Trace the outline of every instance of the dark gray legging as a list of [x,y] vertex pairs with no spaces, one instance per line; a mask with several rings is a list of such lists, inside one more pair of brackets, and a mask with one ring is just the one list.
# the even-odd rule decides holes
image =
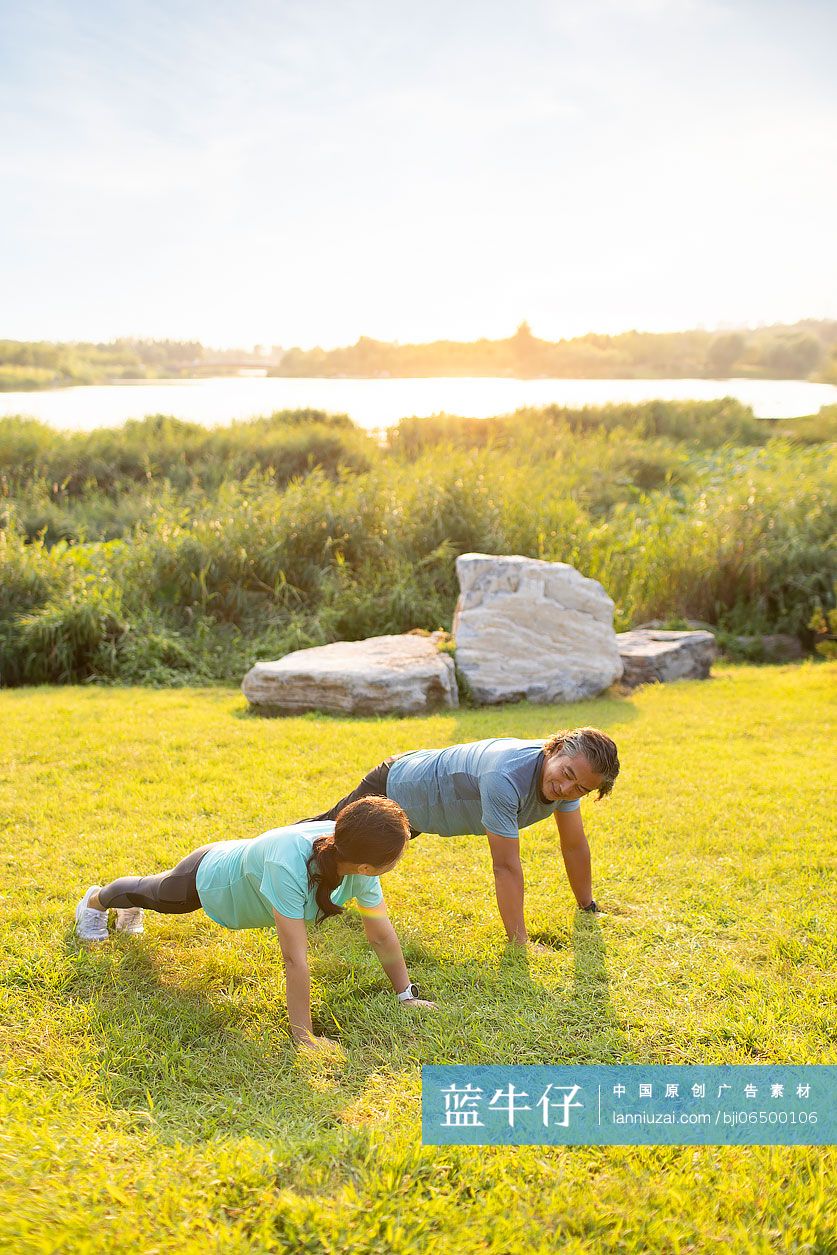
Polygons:
[[98,891],[99,900],[103,908],[119,908],[140,907],[161,913],[174,914],[194,912],[202,907],[196,888],[196,872],[210,845],[205,845],[189,854],[170,870],[151,876],[119,878]]

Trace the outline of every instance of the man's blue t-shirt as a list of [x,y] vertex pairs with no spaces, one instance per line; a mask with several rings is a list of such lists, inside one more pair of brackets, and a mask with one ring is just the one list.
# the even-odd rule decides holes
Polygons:
[[[230,929],[274,926],[273,910],[288,918],[309,920],[316,918],[317,906],[313,889],[308,886],[307,862],[315,838],[333,833],[334,825],[332,821],[313,821],[270,830],[255,838],[214,843],[200,862],[196,876],[196,888],[204,910],[216,922]],[[342,906],[354,898],[360,906],[373,907],[384,901],[379,878],[359,875],[344,876],[331,895],[332,903]]]
[[517,839],[520,829],[542,820],[557,811],[573,811],[579,808],[579,801],[552,802],[543,800],[538,788],[544,759],[542,741],[527,741],[510,738],[496,738],[452,746],[441,750],[408,752],[396,758],[391,765],[387,779],[387,795],[404,809],[413,828],[418,831],[448,836],[486,832]]

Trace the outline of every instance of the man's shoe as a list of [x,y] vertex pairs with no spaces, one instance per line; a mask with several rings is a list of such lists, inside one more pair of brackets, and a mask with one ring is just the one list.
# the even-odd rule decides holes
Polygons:
[[116,909],[116,932],[132,935],[139,935],[144,932],[143,915],[143,909],[139,907]]
[[94,885],[89,888],[75,909],[76,933],[79,939],[87,941],[103,941],[108,939],[108,911],[90,908],[87,904],[91,895],[99,890],[102,886]]

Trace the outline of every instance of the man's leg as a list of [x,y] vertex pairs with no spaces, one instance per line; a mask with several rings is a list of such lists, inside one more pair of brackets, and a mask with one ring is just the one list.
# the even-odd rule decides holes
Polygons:
[[390,766],[394,759],[390,757],[381,763],[364,776],[359,785],[330,808],[323,812],[296,822],[307,822],[317,820],[335,820],[340,812],[348,805],[361,797],[370,796],[377,796],[386,797],[386,783],[389,772]]
[[[321,813],[296,822],[300,823],[321,820],[335,820],[340,812],[349,804],[360,798],[368,796],[387,797],[386,785],[390,767],[397,756],[390,756],[364,776],[359,785],[330,808]],[[419,835],[419,831],[411,829],[411,840]]]

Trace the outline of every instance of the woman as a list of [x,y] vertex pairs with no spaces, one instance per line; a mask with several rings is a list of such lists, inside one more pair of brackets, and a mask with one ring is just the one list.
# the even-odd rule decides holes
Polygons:
[[76,907],[76,932],[81,940],[100,941],[108,938],[108,909],[116,908],[116,931],[134,934],[143,932],[142,908],[168,914],[187,913],[202,909],[218,924],[233,929],[269,926],[276,927],[284,961],[289,1019],[293,1040],[316,1050],[335,1044],[314,1034],[311,1021],[306,921],[341,914],[345,903],[357,900],[366,936],[401,1002],[425,1008],[434,1004],[419,999],[416,987],[410,981],[398,938],[388,918],[378,877],[395,867],[411,835],[407,818],[397,803],[385,798],[367,797],[348,805],[335,821],[308,822],[271,830],[256,838],[213,843],[191,852],[173,869],[154,876],[120,878],[103,887],[91,886]]

